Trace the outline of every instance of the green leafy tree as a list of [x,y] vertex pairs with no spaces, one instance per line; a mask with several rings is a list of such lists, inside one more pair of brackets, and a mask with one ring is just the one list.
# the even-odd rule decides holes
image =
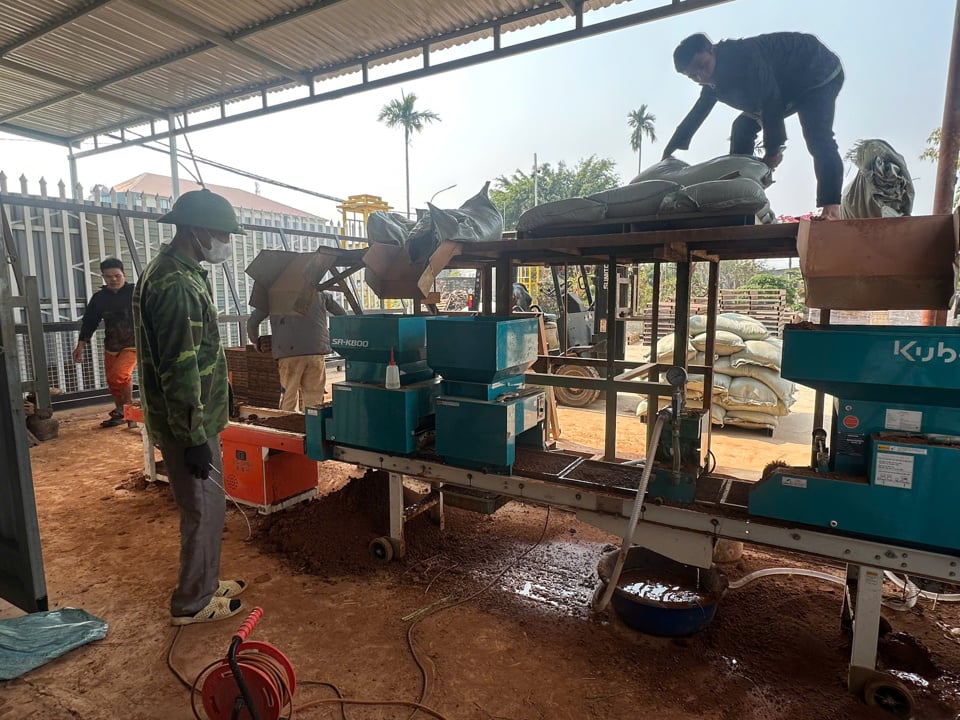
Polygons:
[[[935,163],[939,163],[941,140],[941,128],[936,128],[930,134],[926,140],[927,146],[920,155],[920,159]],[[958,184],[954,192],[954,208],[960,207],[960,184]],[[958,157],[958,172],[960,172],[960,157]]]
[[[581,160],[574,168],[570,168],[561,160],[555,168],[549,163],[539,165],[536,176],[538,204],[575,197],[582,197],[619,186],[620,178],[615,169],[615,162],[609,159],[597,159],[595,155]],[[521,214],[534,206],[534,174],[517,169],[511,176],[501,175],[495,180],[490,192],[491,201],[503,212],[505,228],[514,228]]]
[[642,172],[642,142],[644,135],[652,142],[656,142],[655,126],[656,116],[649,112],[647,104],[642,104],[639,109],[628,112],[628,125],[632,130],[630,138],[631,148],[638,153],[638,172]]
[[381,108],[377,121],[384,122],[389,128],[402,127],[404,131],[405,147],[406,203],[406,215],[410,217],[410,183],[409,150],[412,134],[421,132],[427,124],[442,121],[437,113],[427,110],[420,111],[415,108],[417,97],[415,93],[405,94],[401,90],[401,98],[392,100]]
[[800,272],[796,269],[792,269],[780,274],[766,272],[757,274],[750,278],[742,287],[760,289],[782,289],[786,291],[786,306],[793,311],[802,311],[803,284]]

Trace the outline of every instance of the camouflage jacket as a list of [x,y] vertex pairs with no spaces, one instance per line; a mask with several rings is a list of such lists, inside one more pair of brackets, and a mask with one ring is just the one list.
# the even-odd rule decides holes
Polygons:
[[160,447],[173,444],[192,446],[201,444],[224,429],[228,421],[228,390],[227,367],[217,322],[217,310],[212,299],[206,271],[195,261],[165,245],[143,273],[134,291],[133,310],[139,368],[140,395],[146,427],[152,440]]

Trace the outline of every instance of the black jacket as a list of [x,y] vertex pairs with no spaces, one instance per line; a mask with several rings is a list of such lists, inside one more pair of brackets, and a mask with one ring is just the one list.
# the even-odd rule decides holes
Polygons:
[[755,116],[762,124],[764,147],[768,155],[776,154],[787,139],[784,118],[796,110],[796,104],[808,91],[822,86],[834,79],[842,69],[840,59],[813,35],[793,32],[779,32],[742,39],[721,41],[715,45],[716,63],[712,86],[704,86],[698,101],[681,123],[668,143],[669,149],[687,149],[692,138],[718,101]]
[[128,282],[120,290],[113,292],[105,287],[93,295],[87,304],[82,318],[79,339],[88,343],[102,320],[105,326],[104,345],[106,351],[115,352],[135,347],[135,338],[132,311],[133,284]]

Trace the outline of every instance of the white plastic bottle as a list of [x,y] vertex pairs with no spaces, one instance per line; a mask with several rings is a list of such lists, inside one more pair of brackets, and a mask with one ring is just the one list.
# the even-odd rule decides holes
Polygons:
[[391,346],[390,356],[390,360],[386,370],[385,387],[388,389],[400,389],[400,375],[399,368],[394,359],[394,348]]

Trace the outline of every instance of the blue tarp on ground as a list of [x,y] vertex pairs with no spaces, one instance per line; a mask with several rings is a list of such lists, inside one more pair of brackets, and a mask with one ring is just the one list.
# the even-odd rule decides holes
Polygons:
[[33,613],[22,617],[0,621],[0,680],[7,680],[15,678],[58,657],[75,648],[106,637],[108,626],[105,621],[80,609],[64,608],[54,611]]

